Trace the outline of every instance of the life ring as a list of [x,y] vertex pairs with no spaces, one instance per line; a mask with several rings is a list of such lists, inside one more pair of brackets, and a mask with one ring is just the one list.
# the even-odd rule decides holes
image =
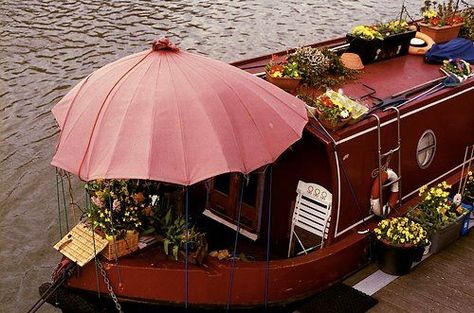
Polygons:
[[[385,217],[390,213],[391,209],[395,207],[397,203],[399,196],[399,184],[398,180],[397,182],[398,176],[392,169],[388,169],[382,172],[382,174],[376,177],[374,181],[371,190],[370,205],[373,213],[378,216]],[[388,201],[381,209],[381,205],[379,197],[380,193],[379,192],[380,185],[378,180],[381,175],[382,185],[395,181],[391,186],[391,193],[389,197]]]
[[414,55],[424,55],[435,43],[432,38],[425,34],[420,32],[416,32],[415,38],[418,38],[426,42],[427,46],[421,47],[409,46],[409,50],[408,53]]

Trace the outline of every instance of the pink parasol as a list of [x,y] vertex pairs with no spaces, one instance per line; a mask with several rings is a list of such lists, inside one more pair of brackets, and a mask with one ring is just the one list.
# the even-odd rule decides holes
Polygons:
[[59,141],[52,165],[77,175],[84,180],[103,178],[131,178],[148,179],[184,185],[189,185],[226,172],[249,172],[276,160],[280,154],[301,137],[307,119],[304,102],[269,83],[228,64],[180,50],[166,39],[154,40],[152,49],[126,57],[103,67],[88,76],[72,89],[52,110],[61,129]]

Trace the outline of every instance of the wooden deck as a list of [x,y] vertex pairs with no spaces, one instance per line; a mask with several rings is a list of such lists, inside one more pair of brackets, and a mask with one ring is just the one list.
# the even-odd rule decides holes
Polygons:
[[[398,278],[377,292],[373,295],[379,302],[369,313],[412,312],[474,312],[474,233],[472,229],[469,235],[461,238],[440,253],[432,255],[417,265],[410,274]],[[372,264],[353,277],[345,281],[349,284],[354,284],[375,270],[376,266]]]

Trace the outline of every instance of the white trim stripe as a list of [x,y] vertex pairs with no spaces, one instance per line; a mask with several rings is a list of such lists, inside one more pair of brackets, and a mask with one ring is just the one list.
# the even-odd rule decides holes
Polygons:
[[[459,92],[426,105],[414,110],[401,115],[400,118],[402,119],[429,108],[433,106],[451,99],[474,89],[474,86],[473,86]],[[373,126],[362,131],[354,134],[338,141],[335,143],[338,145],[351,140],[360,136],[364,134],[368,133],[377,129],[377,126]],[[389,120],[382,123],[381,127],[388,125],[396,121],[396,118],[394,118]]]

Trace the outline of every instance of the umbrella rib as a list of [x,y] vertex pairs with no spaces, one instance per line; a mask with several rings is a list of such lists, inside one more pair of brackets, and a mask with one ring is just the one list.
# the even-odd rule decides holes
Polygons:
[[[180,128],[181,138],[181,142],[183,154],[183,161],[185,173],[186,179],[185,177],[184,185],[189,185],[190,179],[188,171],[188,167],[186,158],[185,147],[184,134],[181,116],[181,112],[178,104],[176,100],[175,102],[178,115],[178,120]],[[168,67],[169,73],[171,73],[170,58],[171,53],[165,53],[167,63]],[[171,79],[173,83],[171,85],[173,86],[174,96],[175,94],[174,99],[177,99],[177,92],[176,87],[174,83],[173,75],[170,75],[170,79]]]
[[[307,121],[307,116],[305,111],[304,113],[306,114],[302,115],[292,107],[290,106],[272,93],[268,92],[268,90],[261,86],[260,82],[258,82],[258,78],[257,78],[250,74],[236,67],[223,62],[222,63],[230,66],[231,68],[230,70],[240,76],[244,76],[248,81],[250,81],[260,89],[262,89],[275,99],[286,106],[291,110],[297,115],[301,117],[306,121]],[[277,111],[272,107],[271,108],[272,110],[281,117],[280,113]],[[298,131],[293,128],[292,128],[299,137],[300,133]],[[198,55],[194,55],[202,59],[206,59],[203,57]],[[218,70],[214,65],[213,67],[217,70]],[[251,76],[249,77],[246,76]]]
[[232,86],[225,81],[220,74],[220,73],[217,68],[216,68],[210,64],[205,64],[209,67],[213,67],[215,69],[215,73],[221,80],[235,95],[238,99],[242,106],[245,110],[253,123],[261,138],[264,143],[265,147],[265,149],[270,157],[270,161],[272,162],[277,158],[273,158],[273,156],[268,147],[268,144],[261,132],[255,120],[251,114],[247,107],[242,100],[239,95]]
[[[229,118],[229,123],[232,128],[232,136],[234,140],[237,150],[241,156],[242,166],[245,170],[246,167],[242,153],[242,150],[238,141],[235,135],[235,128],[233,124],[231,119]],[[208,118],[209,123],[211,124],[213,129],[216,134],[218,133],[212,118],[210,117],[209,113],[204,105],[200,105]],[[200,76],[188,62],[181,55],[182,61],[181,63],[187,66],[190,72],[194,72],[198,76]],[[191,87],[195,92],[195,94],[198,94],[192,83],[192,80],[187,76],[186,76],[184,71],[181,68],[180,70],[183,74],[183,75],[188,82]],[[219,99],[222,104],[222,108],[226,113],[228,117],[230,117],[228,113],[223,100],[217,92],[216,95]],[[224,158],[227,159],[227,157],[220,145],[220,149]],[[231,172],[231,167],[227,166],[229,172]],[[178,69],[179,69],[178,61],[176,64]],[[207,83],[206,80],[203,80],[204,83]]]
[[[159,104],[154,101],[153,103],[151,116],[152,122],[150,123],[151,127],[151,131],[150,133],[148,149],[149,149],[148,153],[148,157],[147,178],[151,180],[151,176],[152,154],[154,150],[153,147],[155,131],[155,123],[154,123],[157,105]],[[155,85],[153,97],[153,99],[156,99],[156,92],[158,88],[158,83],[159,79],[160,69],[163,57],[162,59],[160,56],[159,61],[157,68]]]
[[149,53],[148,53],[121,76],[113,86],[108,93],[101,105],[98,113],[95,119],[91,133],[89,137],[88,143],[78,169],[78,175],[82,180],[81,173],[82,167],[83,165],[89,149],[99,117],[106,102],[112,92],[115,88],[122,80],[129,73],[145,60],[146,57],[150,55],[153,51],[152,49]]
[[[131,59],[132,56],[122,58],[112,63],[107,65],[100,69],[100,77],[104,76],[109,73],[109,72],[114,69],[109,65],[121,63],[125,59]],[[76,100],[76,97],[79,97],[79,92],[78,90],[78,92],[71,103],[69,105],[67,114],[69,115],[69,112],[72,108]],[[61,140],[64,132],[65,134],[65,130],[66,120],[65,118],[61,132],[60,138]],[[87,79],[94,77],[99,73],[96,71],[87,76],[86,79]],[[84,109],[76,119],[76,121],[80,119],[80,117],[88,110]],[[73,125],[69,127],[70,129],[74,128],[76,122],[72,121]],[[69,139],[68,138],[70,133],[68,133],[64,139],[65,140]],[[59,140],[57,149],[59,146],[60,141]],[[85,88],[85,81],[83,85]],[[143,53],[138,53],[138,54],[142,54]],[[138,55],[136,54],[135,54],[134,56]],[[80,96],[81,98],[83,95]],[[81,88],[82,90],[82,85]]]
[[[136,96],[142,80],[143,80],[153,64],[153,62],[150,62],[150,64],[147,68],[137,84],[134,91],[129,103],[123,115],[122,121],[120,124],[120,127],[116,135],[115,140],[113,147],[110,152],[114,151],[118,143],[120,136],[120,135],[123,131],[124,125],[123,121],[124,121]],[[111,166],[112,161],[114,155],[112,154],[106,171],[105,176],[108,177]],[[91,152],[91,156],[93,155],[92,151],[93,152],[94,147],[93,145]],[[115,98],[116,93],[115,93],[111,100],[111,102],[114,96]],[[107,110],[106,108],[104,114],[104,115]]]

